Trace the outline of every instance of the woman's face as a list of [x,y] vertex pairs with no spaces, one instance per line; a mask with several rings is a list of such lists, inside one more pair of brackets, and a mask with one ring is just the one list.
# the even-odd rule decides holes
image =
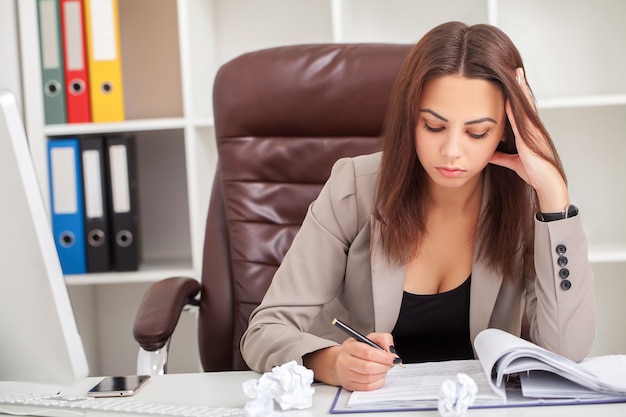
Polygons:
[[425,84],[417,112],[417,122],[415,134],[417,156],[434,184],[446,188],[459,188],[481,179],[478,175],[485,168],[503,136],[506,119],[504,95],[495,84],[481,79],[471,79],[453,75],[445,75],[430,80]]

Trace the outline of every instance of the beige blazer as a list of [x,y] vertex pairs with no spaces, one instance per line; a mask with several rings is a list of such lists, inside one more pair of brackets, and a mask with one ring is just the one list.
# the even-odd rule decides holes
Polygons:
[[[405,267],[388,263],[379,250],[377,235],[372,236],[372,204],[379,171],[380,153],[338,160],[316,201],[312,203],[300,230],[277,272],[260,306],[253,311],[248,328],[241,340],[243,358],[254,371],[265,372],[278,365],[294,360],[301,364],[305,354],[340,343],[348,337],[331,323],[333,317],[337,317],[362,333],[391,332],[398,317],[403,291]],[[470,304],[470,340],[487,327],[499,328],[518,335],[525,302],[532,340],[539,345],[577,361],[585,357],[592,347],[595,330],[595,304],[593,294],[593,275],[588,259],[586,239],[579,216],[547,223],[535,221],[535,259],[536,275],[516,284],[505,283],[500,275],[475,258],[472,273]],[[558,258],[567,257],[567,265],[560,267]]]

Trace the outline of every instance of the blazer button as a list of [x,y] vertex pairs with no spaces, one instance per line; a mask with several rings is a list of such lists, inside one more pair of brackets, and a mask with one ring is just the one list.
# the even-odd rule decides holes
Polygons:
[[556,250],[557,254],[561,255],[565,254],[566,250],[567,250],[565,245],[561,244],[560,244],[556,246]]
[[568,258],[564,256],[559,256],[557,260],[559,266],[563,267],[567,265],[568,261]]
[[566,280],[561,281],[560,285],[562,289],[566,291],[570,289],[571,287],[571,283],[570,281],[565,279]]
[[565,268],[563,268],[559,270],[559,274],[560,278],[564,279],[569,277],[569,270]]

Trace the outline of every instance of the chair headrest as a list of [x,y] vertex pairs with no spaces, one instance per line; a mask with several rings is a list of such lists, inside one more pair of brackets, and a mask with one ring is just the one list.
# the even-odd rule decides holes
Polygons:
[[243,54],[223,65],[216,75],[213,96],[217,137],[265,136],[340,136],[344,135],[379,136],[381,132],[390,92],[398,72],[412,45],[388,44],[308,44],[277,47]]

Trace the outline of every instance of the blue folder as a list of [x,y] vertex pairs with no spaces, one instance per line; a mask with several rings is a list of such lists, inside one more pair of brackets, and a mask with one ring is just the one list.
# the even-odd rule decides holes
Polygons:
[[64,274],[81,274],[87,272],[86,257],[83,191],[80,152],[80,146],[78,138],[66,138],[62,139],[49,139],[48,144],[48,161],[52,228],[60,261]]

